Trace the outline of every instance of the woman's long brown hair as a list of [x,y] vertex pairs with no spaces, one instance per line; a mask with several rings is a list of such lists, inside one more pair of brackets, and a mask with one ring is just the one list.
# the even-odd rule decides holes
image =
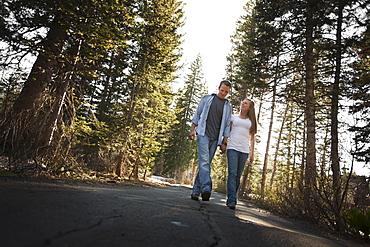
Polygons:
[[252,123],[252,125],[250,129],[250,133],[252,134],[256,134],[257,132],[257,123],[256,119],[255,110],[254,102],[252,100],[248,99],[247,99],[250,103],[250,107],[248,112],[247,115],[250,120]]

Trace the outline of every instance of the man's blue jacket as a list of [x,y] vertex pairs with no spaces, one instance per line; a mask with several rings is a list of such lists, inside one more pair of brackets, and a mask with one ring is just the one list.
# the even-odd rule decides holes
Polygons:
[[[193,117],[192,122],[193,123],[197,126],[196,129],[196,133],[199,135],[203,136],[205,135],[206,127],[206,122],[210,107],[211,104],[214,97],[216,97],[216,94],[213,94],[209,95],[205,95],[201,100],[199,104]],[[229,102],[227,98],[224,105],[222,119],[221,123],[219,136],[218,141],[218,145],[222,145],[221,144],[223,137],[230,137],[230,123],[231,119],[232,107]]]

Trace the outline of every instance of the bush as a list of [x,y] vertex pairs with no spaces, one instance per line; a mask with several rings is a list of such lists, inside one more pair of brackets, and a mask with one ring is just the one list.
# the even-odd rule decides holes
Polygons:
[[344,210],[343,215],[342,215],[345,220],[351,227],[355,229],[356,233],[366,238],[370,238],[370,210],[364,210],[364,212],[362,212],[357,208],[353,208],[348,210]]

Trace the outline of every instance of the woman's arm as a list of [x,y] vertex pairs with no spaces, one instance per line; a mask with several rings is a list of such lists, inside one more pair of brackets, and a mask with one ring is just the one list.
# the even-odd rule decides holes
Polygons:
[[249,159],[251,164],[252,164],[254,160],[254,156],[255,142],[255,135],[254,133],[250,133],[250,142],[251,144],[250,148],[250,152]]

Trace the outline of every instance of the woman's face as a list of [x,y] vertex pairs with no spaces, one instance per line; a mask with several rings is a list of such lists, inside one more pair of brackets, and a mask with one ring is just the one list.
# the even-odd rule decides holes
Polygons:
[[243,111],[248,111],[250,108],[250,102],[249,100],[246,100],[242,101],[242,102],[240,106],[240,110]]

